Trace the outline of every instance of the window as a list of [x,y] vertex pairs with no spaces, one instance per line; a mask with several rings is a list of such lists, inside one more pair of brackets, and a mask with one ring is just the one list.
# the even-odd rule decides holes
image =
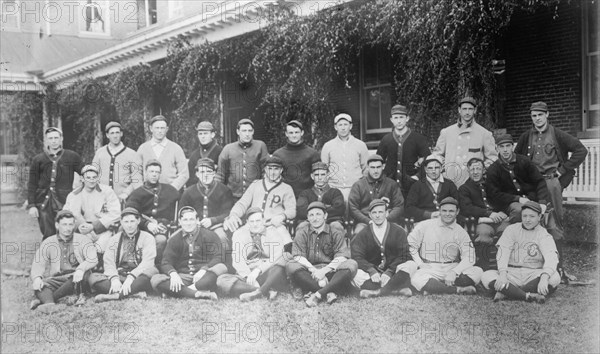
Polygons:
[[138,29],[150,26],[157,23],[158,18],[157,13],[157,0],[137,0],[138,20]]
[[80,32],[83,34],[104,34],[108,35],[110,32],[110,13],[108,0],[86,0],[80,2],[83,4],[82,15],[80,25]]
[[378,135],[389,132],[392,127],[390,120],[390,111],[395,99],[395,95],[392,84],[392,66],[390,53],[386,49],[369,47],[364,49],[361,57],[360,86],[361,119],[363,130],[367,136],[367,140],[378,140]]
[[183,1],[181,0],[169,0],[168,4],[169,6],[169,19],[173,19],[184,16],[183,15]]
[[20,30],[20,12],[19,5],[16,0],[0,0],[0,14],[2,26],[2,30]]
[[599,86],[600,84],[598,67],[600,64],[599,58],[600,50],[598,46],[599,37],[598,33],[599,29],[598,23],[599,13],[599,8],[598,1],[584,1],[583,21],[584,25],[583,40],[583,62],[584,73],[583,78],[583,85],[584,129],[596,129],[600,128],[600,104],[599,99],[600,91]]

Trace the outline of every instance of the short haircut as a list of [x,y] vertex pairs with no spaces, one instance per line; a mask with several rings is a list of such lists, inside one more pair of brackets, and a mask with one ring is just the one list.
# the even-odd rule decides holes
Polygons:
[[471,158],[467,163],[467,167],[469,167],[474,164],[479,162],[480,163],[485,167],[484,161],[482,159],[475,157],[473,158]]
[[56,223],[59,223],[61,220],[66,218],[75,219],[75,216],[73,214],[68,213],[61,215],[57,215],[56,219]]
[[149,167],[154,166],[158,166],[161,170],[162,172],[162,166],[159,161],[149,161],[145,168],[146,171]]

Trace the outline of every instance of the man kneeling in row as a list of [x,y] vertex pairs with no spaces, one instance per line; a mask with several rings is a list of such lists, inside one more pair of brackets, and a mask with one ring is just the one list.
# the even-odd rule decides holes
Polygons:
[[286,229],[272,226],[266,226],[263,211],[258,207],[250,207],[246,213],[246,224],[234,232],[232,239],[232,264],[237,274],[222,274],[217,280],[218,289],[224,294],[235,297],[239,297],[241,301],[248,302],[267,295],[269,300],[274,300],[278,292],[287,290],[287,282],[285,271],[284,246],[291,243],[291,238]]
[[555,291],[560,282],[560,275],[556,270],[558,263],[558,252],[552,236],[540,224],[540,220],[543,214],[541,205],[532,201],[527,201],[521,208],[521,216],[522,222],[508,226],[503,233],[497,243],[498,250],[497,257],[498,270],[490,270],[483,273],[482,282],[487,289],[496,289],[494,302],[502,300],[506,297],[517,300],[534,301],[538,303],[545,303],[545,296]]
[[218,276],[227,272],[227,268],[224,262],[224,251],[221,241],[216,233],[205,228],[200,227],[197,213],[194,208],[187,206],[180,209],[178,217],[181,228],[174,233],[168,241],[160,268],[161,274],[154,275],[151,279],[151,284],[154,289],[164,294],[176,297],[196,298],[217,300],[216,289],[216,281]]
[[439,203],[440,218],[425,220],[417,224],[408,237],[412,256],[419,268],[412,278],[412,285],[419,291],[423,291],[424,294],[476,294],[475,285],[480,281],[483,270],[475,265],[475,251],[468,234],[461,226],[456,223],[456,218],[459,212],[457,199],[448,196]]
[[99,294],[94,297],[95,302],[118,300],[130,296],[145,298],[146,292],[151,289],[150,278],[159,273],[154,265],[156,254],[156,245],[154,237],[149,233],[139,229],[141,214],[135,209],[130,207],[124,209],[121,213],[121,226],[123,231],[119,232],[110,239],[104,257],[104,273],[92,273],[89,279],[90,287]]
[[286,265],[286,271],[294,286],[293,297],[300,301],[304,296],[304,292],[309,292],[305,302],[308,307],[314,307],[324,300],[330,305],[337,300],[337,294],[351,291],[351,282],[356,274],[358,265],[355,260],[350,259],[350,251],[346,242],[345,232],[341,229],[327,224],[327,207],[320,201],[309,203],[307,215],[310,226],[298,229],[292,248],[292,257]]

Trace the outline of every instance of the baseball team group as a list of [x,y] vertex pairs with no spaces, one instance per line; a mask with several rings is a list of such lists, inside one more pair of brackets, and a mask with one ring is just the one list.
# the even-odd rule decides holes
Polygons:
[[428,147],[428,138],[410,128],[409,110],[399,103],[390,109],[391,131],[382,138],[375,154],[370,154],[366,144],[352,135],[353,118],[344,112],[332,118],[337,137],[325,143],[320,153],[304,142],[304,123],[294,119],[285,124],[286,145],[270,154],[265,142],[254,139],[254,121],[242,118],[237,124],[238,140],[223,147],[218,144],[213,124],[201,119],[196,125],[199,146],[187,159],[181,146],[167,138],[168,120],[160,114],[149,121],[151,139],[134,150],[122,144],[123,126],[114,120],[104,126],[108,144],[97,150],[92,162],[85,164],[78,153],[63,148],[63,131],[53,126],[44,131],[45,150],[31,160],[28,187],[28,213],[37,219],[43,238],[30,269],[34,299],[29,307],[48,314],[69,305],[83,305],[90,295],[95,303],[149,295],[210,300],[233,296],[245,302],[265,298],[273,302],[281,292],[291,292],[293,298],[311,307],[337,302],[339,296],[375,297],[438,294],[474,294],[487,288],[495,301],[510,299],[542,303],[568,277],[563,260],[564,237],[562,193],[587,155],[586,147],[576,138],[549,123],[550,110],[546,102],[533,102],[530,107],[532,125],[515,141],[510,134],[494,135],[476,122],[477,101],[469,96],[458,101],[458,122],[442,129],[434,148]]

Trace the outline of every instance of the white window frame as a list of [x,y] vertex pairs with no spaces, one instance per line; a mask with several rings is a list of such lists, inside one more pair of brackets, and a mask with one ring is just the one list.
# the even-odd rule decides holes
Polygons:
[[80,5],[77,10],[78,11],[76,14],[79,19],[79,33],[80,37],[109,37],[111,34],[111,10],[109,0],[92,0],[91,4],[96,4],[100,6],[101,10],[101,15],[104,22],[104,32],[100,32],[88,31],[86,29],[85,7],[89,5],[87,0],[79,0]]

